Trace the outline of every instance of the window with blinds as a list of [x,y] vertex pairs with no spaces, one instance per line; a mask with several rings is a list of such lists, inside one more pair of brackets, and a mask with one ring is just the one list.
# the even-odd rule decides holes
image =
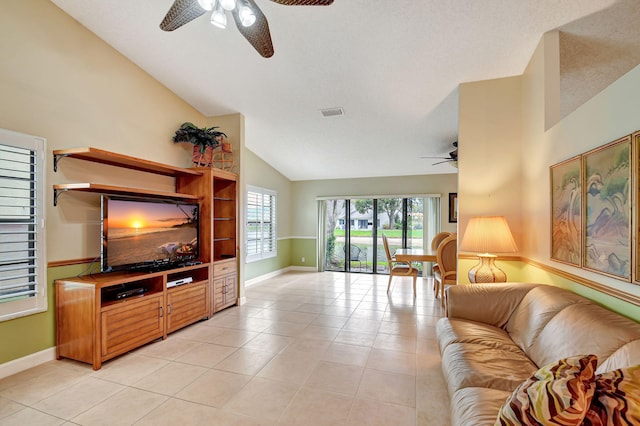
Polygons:
[[246,214],[246,261],[249,262],[277,256],[277,240],[276,219],[277,215],[276,204],[276,192],[262,188],[252,187],[248,187],[247,193]]
[[0,320],[5,320],[46,310],[46,274],[44,258],[45,237],[44,228],[44,163],[45,143],[44,139],[0,129]]

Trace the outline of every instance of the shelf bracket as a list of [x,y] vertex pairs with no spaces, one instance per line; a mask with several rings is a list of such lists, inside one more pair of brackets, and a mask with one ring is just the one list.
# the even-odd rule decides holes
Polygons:
[[53,206],[56,207],[57,205],[58,199],[61,194],[68,191],[68,189],[58,189],[54,188],[54,193]]
[[57,172],[58,164],[59,160],[65,157],[67,157],[71,154],[53,154],[53,168],[54,172]]

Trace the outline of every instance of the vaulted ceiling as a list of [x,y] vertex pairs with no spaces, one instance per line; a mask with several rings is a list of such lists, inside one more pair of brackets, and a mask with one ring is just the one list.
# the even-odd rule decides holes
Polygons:
[[[207,14],[170,33],[158,27],[174,0],[52,0],[53,2],[206,116],[240,112],[246,116],[246,146],[291,180],[453,173],[457,170],[448,163],[431,165],[438,161],[421,156],[446,156],[457,138],[458,118],[457,88],[459,83],[521,75],[544,32],[560,28],[564,47],[586,46],[592,47],[590,36],[602,25],[612,25],[602,16],[621,12],[621,7],[636,9],[634,0],[579,0],[568,2],[553,0],[446,0],[336,0],[332,6],[285,6],[266,0],[254,0],[269,20],[275,55],[265,60],[237,31],[231,20],[224,31],[211,26]],[[605,30],[595,37],[601,47],[630,42],[616,31]],[[566,56],[562,64],[567,75],[587,68],[580,64],[581,56]],[[323,117],[320,109],[342,107],[342,116]],[[565,115],[576,107],[575,97],[563,99]],[[567,79],[563,87],[584,97],[579,87]],[[637,59],[631,59],[616,69],[617,75]],[[604,63],[611,57],[597,56]]]

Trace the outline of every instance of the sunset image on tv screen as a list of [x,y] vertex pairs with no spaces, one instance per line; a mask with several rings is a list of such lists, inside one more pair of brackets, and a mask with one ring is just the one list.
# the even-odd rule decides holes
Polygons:
[[108,199],[108,213],[105,227],[107,231],[107,263],[111,266],[157,261],[169,261],[182,258],[193,258],[197,253],[197,205],[150,202],[129,200]]

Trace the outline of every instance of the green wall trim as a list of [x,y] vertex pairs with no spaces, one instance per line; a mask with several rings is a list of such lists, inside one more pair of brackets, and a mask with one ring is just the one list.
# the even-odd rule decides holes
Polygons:
[[77,265],[47,268],[47,292],[48,307],[47,311],[6,321],[0,322],[0,364],[21,358],[55,346],[55,301],[54,280],[77,275],[86,270],[87,265]]

